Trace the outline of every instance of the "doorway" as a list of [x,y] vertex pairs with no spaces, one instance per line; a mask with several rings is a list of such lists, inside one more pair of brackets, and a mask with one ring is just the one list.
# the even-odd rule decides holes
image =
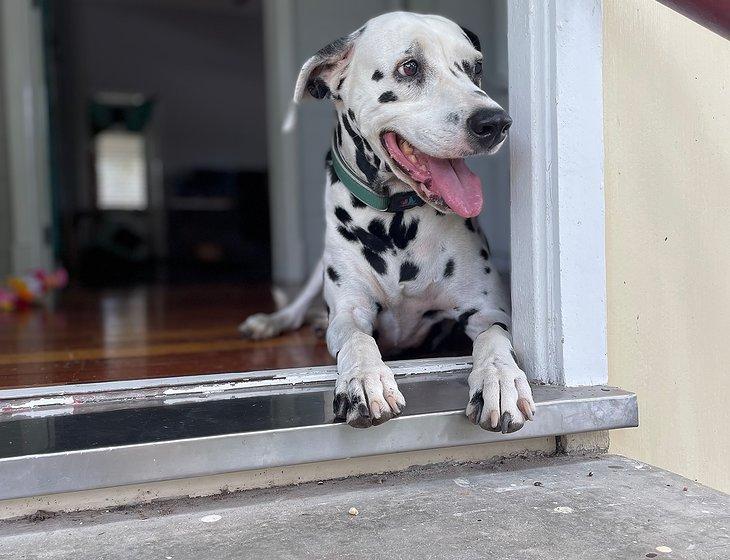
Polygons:
[[52,171],[54,196],[57,202],[56,219],[60,223],[59,256],[79,284],[101,288],[165,282],[176,283],[267,281],[270,271],[268,204],[262,17],[262,1],[70,0],[61,4],[45,3],[46,49],[51,107]]

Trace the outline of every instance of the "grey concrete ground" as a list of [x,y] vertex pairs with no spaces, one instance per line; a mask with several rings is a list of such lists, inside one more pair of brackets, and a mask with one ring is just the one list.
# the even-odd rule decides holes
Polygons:
[[[206,498],[166,502],[106,512],[45,515],[0,524],[0,559],[29,559],[66,558],[77,560],[125,559],[200,560],[262,558],[266,559],[465,558],[530,559],[730,559],[730,497],[654,467],[613,455],[594,458],[515,459],[503,462],[418,468],[399,474],[363,477]],[[360,511],[356,517],[347,513],[353,507]]]

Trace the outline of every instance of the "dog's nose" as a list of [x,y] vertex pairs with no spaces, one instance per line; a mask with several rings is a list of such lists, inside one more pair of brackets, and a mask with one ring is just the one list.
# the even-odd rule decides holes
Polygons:
[[503,109],[479,109],[470,116],[466,121],[470,131],[480,140],[480,143],[490,146],[495,145],[504,138],[512,123],[511,117]]

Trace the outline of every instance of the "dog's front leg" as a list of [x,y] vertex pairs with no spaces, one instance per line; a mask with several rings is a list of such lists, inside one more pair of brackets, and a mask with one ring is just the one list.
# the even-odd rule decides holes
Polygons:
[[471,422],[491,431],[500,431],[504,433],[510,433],[520,429],[526,420],[532,420],[536,410],[530,387],[525,374],[517,365],[509,336],[502,326],[495,324],[475,338],[473,348],[473,369],[468,379],[470,399],[465,412]]
[[360,313],[355,309],[351,311],[342,311],[333,317],[327,330],[327,342],[331,353],[337,357],[338,380],[336,384],[333,407],[336,418],[344,420],[353,427],[364,428],[380,424],[401,413],[406,404],[403,396],[398,388],[391,370],[383,361],[375,340],[371,335],[372,325],[366,313]]

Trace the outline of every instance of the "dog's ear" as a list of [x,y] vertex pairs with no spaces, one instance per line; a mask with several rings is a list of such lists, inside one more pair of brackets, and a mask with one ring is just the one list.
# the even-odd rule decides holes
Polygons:
[[292,102],[284,123],[284,131],[289,131],[294,127],[296,119],[296,107],[302,99],[308,95],[318,100],[327,97],[352,57],[354,46],[363,29],[357,31],[347,36],[339,38],[322,48],[305,62],[300,71],[296,82]]
[[480,41],[477,35],[468,29],[462,26],[460,26],[463,31],[474,47],[477,51],[481,52],[481,48]]

